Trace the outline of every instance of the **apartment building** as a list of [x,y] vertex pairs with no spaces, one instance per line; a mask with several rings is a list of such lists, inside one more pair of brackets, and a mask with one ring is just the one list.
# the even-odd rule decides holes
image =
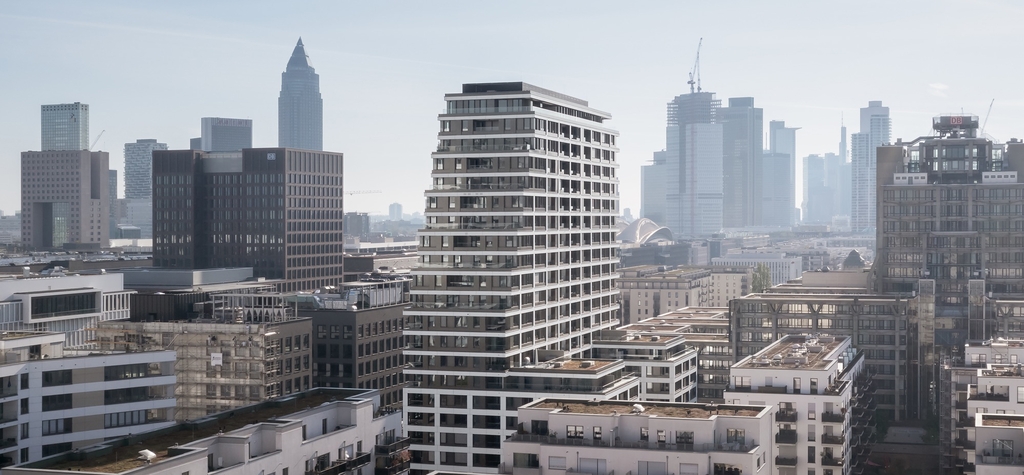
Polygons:
[[698,349],[687,344],[685,336],[675,333],[631,330],[604,330],[594,335],[592,343],[592,353],[596,358],[625,360],[627,370],[640,376],[640,400],[645,401],[680,402],[694,402],[697,397],[697,361]]
[[764,264],[769,270],[772,285],[778,285],[799,277],[803,267],[803,260],[799,257],[787,257],[786,253],[776,252],[767,252],[751,250],[731,250],[729,254],[711,259],[712,265],[731,266],[757,267]]
[[409,441],[401,436],[401,413],[381,411],[376,393],[372,390],[318,388],[285,397],[178,423],[162,430],[139,432],[118,436],[74,452],[65,452],[50,459],[4,468],[5,474],[26,475],[54,475],[86,472],[116,474],[204,474],[215,473],[227,475],[287,474],[328,475],[344,474],[361,475],[400,475],[407,472],[409,463],[403,452]]
[[724,393],[726,402],[732,404],[766,404],[772,407],[778,430],[774,433],[775,465],[780,475],[819,473],[826,475],[842,475],[864,472],[869,452],[867,445],[873,440],[874,408],[871,381],[864,371],[864,356],[854,348],[850,338],[819,335],[787,335],[755,354],[743,359],[732,366],[730,388]]
[[621,303],[621,322],[626,324],[657,316],[663,313],[679,308],[693,306],[708,306],[712,293],[713,272],[704,268],[680,268],[668,270],[663,266],[638,266],[627,268],[620,268],[621,275],[618,281]]
[[426,191],[425,227],[419,235],[419,266],[414,270],[410,306],[406,311],[407,370],[406,407],[414,470],[483,471],[496,474],[501,463],[501,443],[515,426],[516,409],[529,399],[566,391],[601,398],[633,398],[638,395],[637,378],[629,376],[623,362],[587,359],[593,332],[618,325],[618,252],[616,219],[619,215],[617,168],[617,132],[605,125],[612,115],[591,107],[587,101],[525,83],[464,84],[461,91],[445,95],[447,106],[439,118],[438,148],[432,155],[432,188]]
[[407,301],[407,290],[411,281],[407,276],[388,276],[366,281],[345,283],[336,289],[324,289],[323,293],[299,295],[298,316],[312,318],[313,336],[313,386],[318,387],[334,387],[378,389],[382,406],[399,406],[403,404],[404,377],[402,373],[405,363],[402,353],[405,345],[403,336],[404,318],[402,313]]
[[712,274],[711,292],[706,307],[728,307],[729,301],[743,296],[750,293],[754,270],[754,266],[710,266]]
[[777,293],[751,294],[731,302],[729,310],[734,358],[741,359],[755,354],[787,335],[818,333],[850,338],[854,346],[864,353],[865,366],[876,384],[876,399],[879,411],[886,411],[892,420],[917,419],[936,409],[929,391],[934,382],[934,354],[930,338],[932,321],[928,295],[921,295],[911,298],[887,295],[877,295],[866,293]]
[[515,475],[541,475],[633,473],[652,475],[735,475],[761,473],[776,474],[774,449],[771,440],[773,431],[772,408],[761,405],[725,405],[645,402],[641,404],[618,401],[595,401],[583,399],[552,398],[539,400],[518,409],[518,429],[504,446],[504,473]]
[[175,357],[174,351],[157,351],[133,353],[87,353],[65,352],[65,334],[50,332],[6,331],[0,336],[0,420],[0,466],[6,467],[16,463],[25,463],[94,444],[110,437],[122,437],[128,434],[164,428],[173,425],[175,409],[174,391],[175,379],[173,368]]
[[688,307],[678,309],[635,323],[619,327],[619,331],[662,332],[670,332],[684,337],[686,345],[694,347],[698,351],[697,368],[697,400],[701,402],[724,402],[724,390],[728,387],[729,369],[735,361],[730,338],[728,308]]
[[66,336],[65,345],[76,348],[91,347],[97,325],[101,322],[115,320],[128,320],[130,312],[130,299],[134,291],[124,289],[122,275],[112,274],[79,275],[67,274],[58,266],[47,275],[32,274],[26,267],[21,276],[10,276],[0,277],[0,331],[41,331],[62,333]]
[[96,332],[99,348],[133,351],[158,348],[175,350],[177,355],[174,367],[177,378],[177,420],[195,420],[214,413],[239,408],[261,401],[304,391],[312,387],[311,319],[296,316],[289,294],[264,294],[222,294],[212,296],[213,313],[210,318],[181,322],[109,322],[101,324]]
[[[1001,450],[997,451],[989,439],[979,436],[977,429],[981,424],[980,418],[988,414],[1024,414],[1024,375],[1021,371],[1020,362],[1024,362],[1024,340],[999,338],[992,340],[970,340],[965,344],[963,359],[952,357],[946,358],[940,369],[939,413],[940,421],[940,469],[944,474],[981,473],[980,463],[982,457],[1003,457],[1001,464],[999,459],[989,459],[988,465],[1020,465],[1019,461],[1006,459]],[[987,473],[993,473],[994,467],[989,467]],[[1022,446],[1018,445],[1017,451],[1021,452]]]

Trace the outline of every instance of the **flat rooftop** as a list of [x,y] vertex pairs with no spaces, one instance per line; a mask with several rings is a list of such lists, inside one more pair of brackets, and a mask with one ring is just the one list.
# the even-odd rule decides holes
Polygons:
[[1024,340],[998,338],[994,340],[969,340],[966,342],[966,346],[971,347],[985,347],[994,346],[999,347],[1001,346],[1017,348],[1024,347]]
[[782,339],[734,365],[733,368],[749,368],[822,369],[826,367],[830,360],[826,357],[834,352],[847,341],[848,337],[797,335],[788,335]]
[[[757,417],[766,408],[759,406],[723,405],[687,403],[656,403],[644,402],[639,404],[644,408],[642,414],[663,417],[695,419],[708,419],[714,415],[750,417]],[[630,401],[598,401],[586,402],[575,400],[544,399],[536,404],[527,407],[532,408],[556,410],[561,413],[574,413],[600,415],[627,415],[632,413],[637,403]]]
[[[156,453],[157,457],[151,464],[156,465],[168,457],[168,449],[177,446],[185,446],[195,441],[213,436],[222,431],[226,434],[249,425],[284,418],[289,415],[332,401],[339,401],[370,391],[362,390],[323,391],[323,387],[302,393],[224,412],[196,421],[176,424],[174,432],[154,431],[161,434],[148,439],[144,433],[131,436],[132,444],[111,444],[115,447],[113,451],[103,456],[84,460],[64,460],[49,466],[41,466],[25,465],[31,468],[44,468],[49,470],[112,473],[120,473],[141,467],[146,464],[138,459],[138,451],[144,448]],[[109,444],[109,440],[100,444]]]
[[984,414],[979,416],[982,418],[981,425],[988,427],[1024,427],[1024,415],[1011,415],[1001,414],[997,415],[989,414]]
[[512,371],[527,370],[560,371],[574,371],[595,372],[604,368],[617,362],[619,360],[599,359],[557,359],[555,360],[541,362],[534,364],[511,368]]

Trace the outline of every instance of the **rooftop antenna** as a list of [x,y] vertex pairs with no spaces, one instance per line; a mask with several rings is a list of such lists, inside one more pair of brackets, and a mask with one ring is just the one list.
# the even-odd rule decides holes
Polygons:
[[[701,92],[700,80],[699,63],[699,54],[702,43],[702,37],[701,37],[698,44],[697,52],[695,62],[693,68],[689,74],[689,79],[687,83],[690,86],[691,94],[695,92],[694,90],[696,84],[696,92]],[[696,74],[696,82],[694,78]]]
[[988,120],[990,116],[991,111],[994,104],[994,97],[991,102],[985,117],[979,136],[983,136]]

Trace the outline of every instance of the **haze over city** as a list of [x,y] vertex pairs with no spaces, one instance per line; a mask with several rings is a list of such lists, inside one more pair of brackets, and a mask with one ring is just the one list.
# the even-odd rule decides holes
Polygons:
[[[1024,136],[1024,101],[1020,98],[1011,48],[1022,6],[1009,2],[853,2],[840,5],[808,1],[767,4],[760,2],[712,3],[528,2],[506,5],[469,2],[396,2],[388,4],[316,2],[295,5],[276,2],[175,2],[171,4],[44,2],[7,3],[0,16],[0,86],[5,91],[0,123],[0,153],[14,161],[21,151],[39,149],[39,104],[81,101],[90,104],[92,140],[104,131],[94,149],[111,152],[110,168],[123,170],[122,144],[153,137],[175,149],[188,148],[188,138],[199,136],[200,116],[252,118],[254,147],[276,146],[279,76],[299,36],[320,76],[324,107],[324,149],[345,153],[345,188],[382,190],[381,194],[348,196],[344,210],[386,214],[389,202],[403,203],[406,212],[422,211],[423,192],[429,185],[430,152],[436,148],[437,116],[443,108],[442,95],[470,82],[525,81],[588,100],[594,108],[611,112],[610,125],[620,131],[621,207],[640,210],[639,167],[665,146],[665,106],[674,97],[689,91],[686,81],[701,37],[700,68],[702,88],[721,98],[751,96],[764,111],[764,120],[783,120],[797,131],[797,157],[837,151],[841,116],[855,133],[859,108],[879,99],[891,108],[893,138],[926,135],[933,115],[961,111],[989,119],[985,133],[999,140]],[[19,178],[14,169],[0,177],[0,209],[11,215],[19,206]],[[991,117],[985,114],[993,98]]]

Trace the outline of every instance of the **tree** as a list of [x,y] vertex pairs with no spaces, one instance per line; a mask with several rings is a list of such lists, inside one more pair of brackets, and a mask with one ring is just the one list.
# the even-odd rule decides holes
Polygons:
[[766,264],[762,263],[757,265],[754,271],[751,285],[753,293],[761,293],[773,286],[770,271]]

